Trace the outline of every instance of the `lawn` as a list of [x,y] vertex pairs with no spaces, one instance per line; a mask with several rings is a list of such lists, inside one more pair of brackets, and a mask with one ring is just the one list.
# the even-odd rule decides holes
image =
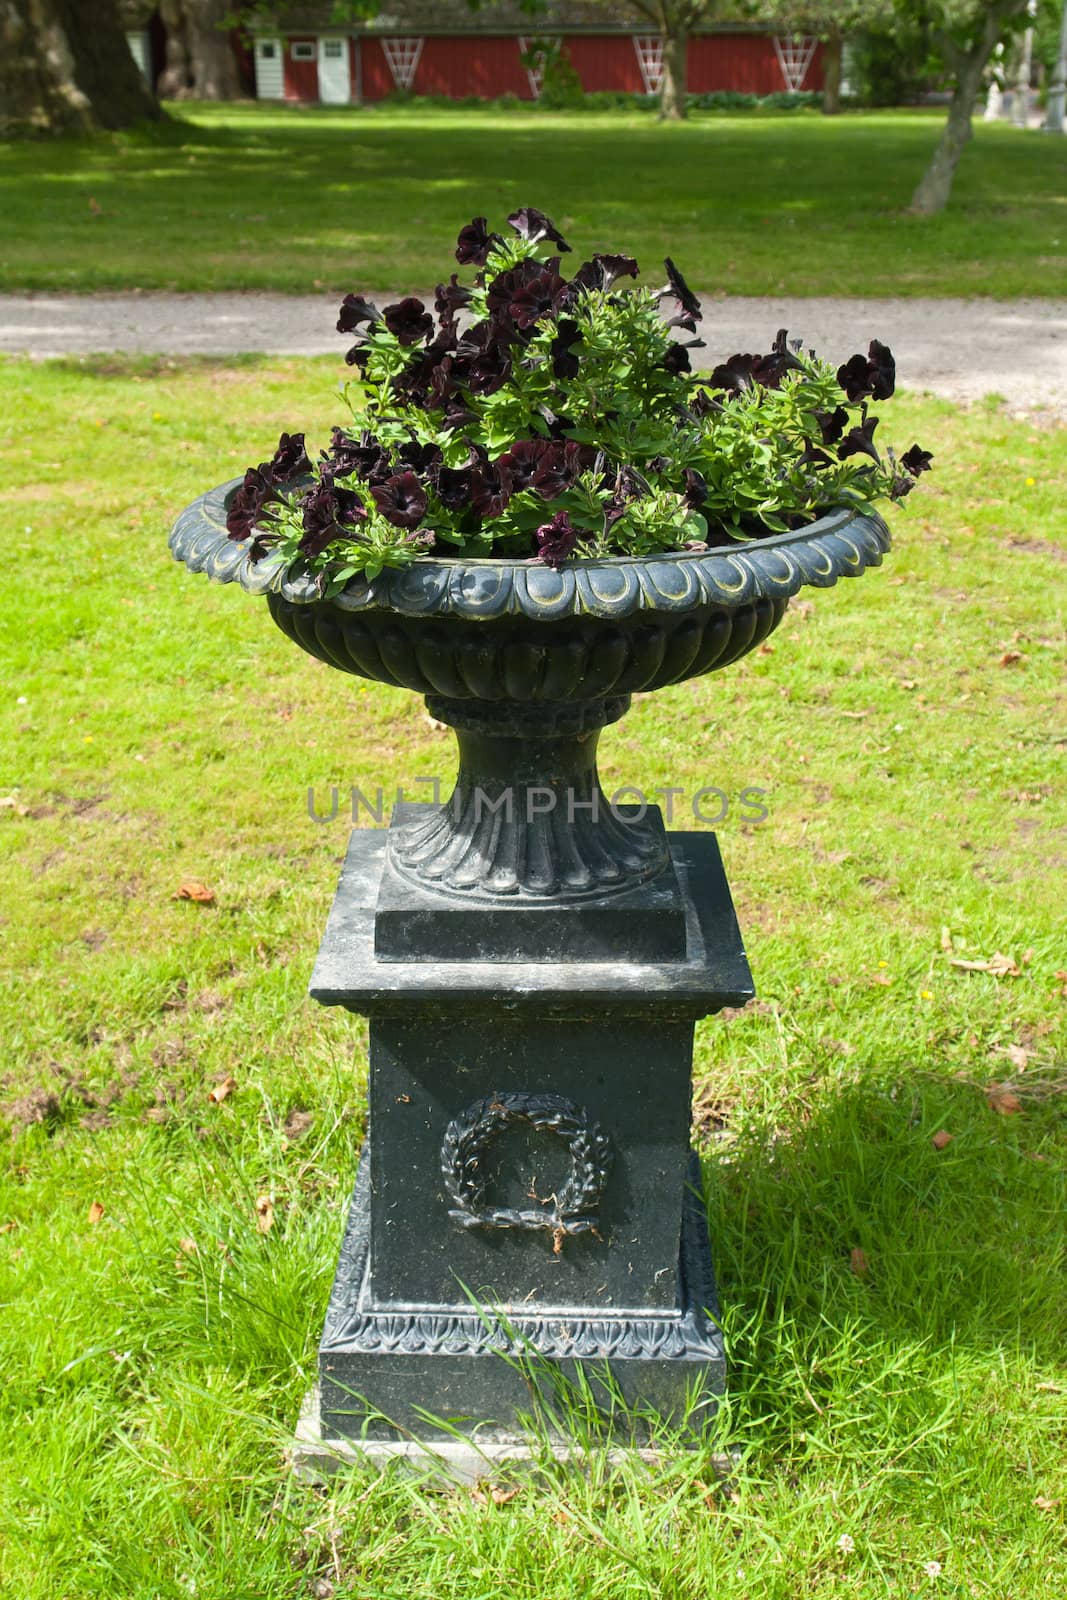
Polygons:
[[[314,1007],[304,991],[345,845],[345,824],[310,820],[307,788],[393,786],[453,770],[452,747],[413,695],[332,673],[281,638],[260,601],[193,577],[170,562],[164,539],[174,513],[202,488],[234,473],[289,422],[321,435],[332,413],[333,361],[99,361],[0,364],[2,539],[23,598],[0,621],[2,985],[0,989],[0,1594],[13,1600],[261,1600],[332,1595],[341,1600],[570,1600],[570,1596],[745,1600],[914,1597],[1044,1600],[1067,1591],[1067,1305],[1063,1222],[1067,1197],[1066,955],[1063,944],[1064,545],[1053,542],[1065,432],[909,395],[887,407],[885,432],[932,447],[938,468],[893,521],[898,544],[882,570],[831,591],[807,590],[765,649],[729,671],[643,699],[603,740],[606,784],[764,787],[769,820],[751,827],[733,806],[719,832],[760,996],[752,1007],[698,1027],[696,1139],[704,1161],[730,1360],[729,1398],[707,1450],[611,1476],[594,1453],[586,1476],[547,1465],[516,1494],[448,1492],[356,1470],[322,1493],[292,1480],[284,1451],[309,1380],[364,1121],[364,1024]],[[175,898],[184,880],[207,884],[211,904]],[[720,1485],[710,1455],[730,1450],[737,1470]]]
[[1067,278],[1067,148],[1065,142],[980,123],[962,162],[950,208],[936,220],[910,218],[904,209],[940,134],[938,113],[884,112],[827,119],[816,113],[696,114],[684,125],[662,126],[645,113],[382,107],[359,111],[278,107],[183,107],[165,129],[79,141],[23,143],[0,148],[0,290],[130,289],[327,291],[425,289],[437,281],[443,249],[470,215],[487,212],[502,219],[516,205],[536,203],[591,248],[629,251],[652,271],[668,250],[701,291],[747,294],[1062,296]]

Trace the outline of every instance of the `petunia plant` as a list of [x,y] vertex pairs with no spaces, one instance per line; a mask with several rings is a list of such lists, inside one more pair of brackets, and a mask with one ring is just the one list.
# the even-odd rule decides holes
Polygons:
[[595,254],[568,277],[561,269],[570,247],[547,216],[529,206],[510,215],[505,235],[478,217],[461,230],[454,256],[473,273],[465,284],[455,272],[437,288],[432,312],[414,296],[383,308],[350,293],[341,305],[337,331],[355,337],[345,359],[356,375],[341,391],[350,416],[314,464],[301,434],[283,434],[273,460],[249,469],[228,510],[228,531],[258,559],[267,554],[320,575],[323,593],[333,594],[359,573],[369,578],[430,553],[537,560],[557,567],[569,560],[729,545],[796,529],[832,507],[903,499],[932,458],[916,444],[900,456],[874,442],[878,421],[870,406],[893,395],[896,373],[890,349],[877,341],[835,369],[781,330],[765,355],[738,354],[707,372],[691,370],[701,305],[669,257],[656,288],[638,287],[639,264],[627,255]]

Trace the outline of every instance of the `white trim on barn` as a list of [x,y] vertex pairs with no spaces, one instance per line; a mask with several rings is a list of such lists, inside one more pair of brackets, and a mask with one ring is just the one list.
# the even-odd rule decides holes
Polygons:
[[138,30],[125,33],[132,57],[145,80],[151,84],[151,53],[148,30]]
[[775,35],[774,40],[775,51],[786,88],[789,92],[797,92],[801,90],[816,50],[817,40],[812,37],[795,35],[781,36]]
[[395,37],[381,39],[381,45],[396,87],[406,90],[411,90],[423,46],[423,37]]
[[634,36],[632,40],[646,94],[657,94],[661,89],[664,71],[663,54],[663,40],[661,36]]
[[256,94],[257,99],[272,100],[284,100],[283,47],[282,40],[278,37],[256,36],[254,43],[254,59]]

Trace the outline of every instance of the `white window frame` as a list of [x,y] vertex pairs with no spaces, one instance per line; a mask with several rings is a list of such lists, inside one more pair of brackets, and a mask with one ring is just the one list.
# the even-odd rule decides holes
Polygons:
[[297,61],[313,62],[317,60],[317,50],[315,41],[300,40],[290,42],[290,56],[292,60]]

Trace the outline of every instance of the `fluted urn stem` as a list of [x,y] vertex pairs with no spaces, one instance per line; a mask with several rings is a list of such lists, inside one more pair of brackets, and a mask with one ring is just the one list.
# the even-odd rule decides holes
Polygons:
[[429,696],[427,702],[431,715],[455,728],[461,762],[451,798],[425,818],[389,834],[392,865],[404,876],[428,888],[493,901],[500,897],[568,901],[630,889],[661,872],[669,858],[662,832],[646,823],[641,806],[614,806],[601,788],[595,764],[601,728],[625,714],[630,696],[566,704],[461,701]]

